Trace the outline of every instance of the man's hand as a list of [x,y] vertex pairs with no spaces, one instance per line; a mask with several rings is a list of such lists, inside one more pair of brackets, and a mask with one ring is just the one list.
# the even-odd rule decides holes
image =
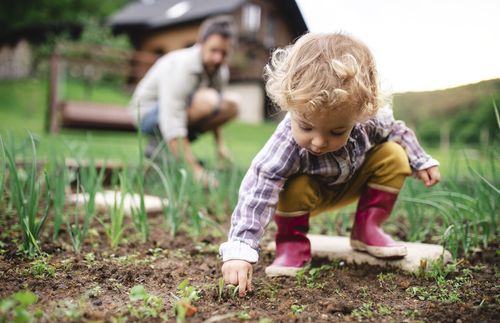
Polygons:
[[224,144],[220,144],[219,146],[218,144],[217,151],[219,156],[222,161],[226,163],[231,164],[233,163],[233,160],[228,148]]
[[416,172],[416,177],[424,182],[425,186],[429,188],[441,181],[441,175],[437,165],[429,168],[422,170]]
[[239,289],[239,296],[241,297],[245,296],[247,291],[252,291],[252,283],[251,285],[253,269],[252,264],[246,261],[242,260],[230,260],[223,263],[222,272],[225,283],[228,284],[238,285]]
[[211,173],[204,169],[201,165],[196,165],[193,171],[193,175],[196,181],[202,184],[204,188],[210,188],[208,187],[216,188],[220,185],[216,177]]

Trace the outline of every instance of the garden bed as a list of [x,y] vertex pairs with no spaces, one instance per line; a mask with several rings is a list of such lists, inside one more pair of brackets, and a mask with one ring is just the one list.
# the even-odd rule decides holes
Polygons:
[[[37,296],[37,302],[28,308],[28,313],[43,322],[57,321],[114,321],[118,318],[143,321],[181,320],[184,315],[192,322],[238,321],[247,320],[260,322],[281,321],[352,321],[361,320],[384,321],[402,321],[457,322],[475,321],[492,322],[498,319],[500,295],[498,266],[499,262],[498,243],[485,250],[479,250],[471,257],[459,261],[453,266],[437,267],[427,275],[415,275],[380,267],[348,265],[323,258],[314,258],[311,267],[296,278],[266,278],[263,270],[272,260],[272,254],[264,251],[260,262],[255,267],[253,292],[243,298],[234,295],[233,288],[220,286],[220,260],[217,254],[218,245],[226,238],[211,227],[196,238],[181,231],[175,238],[165,232],[162,215],[150,216],[149,220],[151,229],[149,241],[143,244],[131,226],[126,226],[125,240],[115,251],[110,248],[101,224],[95,222],[80,253],[75,253],[68,243],[67,230],[62,229],[58,240],[54,242],[47,236],[43,237],[43,248],[47,255],[30,260],[18,252],[19,233],[11,229],[16,220],[14,214],[4,214],[0,229],[1,244],[0,269],[0,299],[13,299],[12,295],[19,290],[29,290]],[[269,231],[264,240],[272,240]],[[229,220],[221,225],[227,229]]]

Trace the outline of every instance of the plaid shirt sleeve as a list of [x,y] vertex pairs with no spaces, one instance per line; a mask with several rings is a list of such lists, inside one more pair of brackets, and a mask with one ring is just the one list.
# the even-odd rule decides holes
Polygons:
[[232,215],[231,226],[227,242],[221,245],[220,252],[224,261],[235,259],[245,260],[253,263],[258,260],[259,241],[263,234],[265,228],[273,217],[281,190],[287,177],[299,170],[299,148],[291,136],[290,123],[289,118],[285,118],[280,124],[275,132],[253,161],[241,184],[238,203]]
[[366,128],[371,142],[377,144],[386,141],[393,141],[401,145],[406,150],[411,168],[415,171],[426,169],[433,166],[439,165],[439,162],[426,153],[419,143],[414,132],[402,121],[394,119],[392,108],[388,106],[381,108],[375,118],[369,120],[366,124]]

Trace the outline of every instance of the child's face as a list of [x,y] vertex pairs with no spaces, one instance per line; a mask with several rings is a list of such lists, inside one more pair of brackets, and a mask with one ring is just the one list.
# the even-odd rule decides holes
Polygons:
[[292,124],[291,122],[292,136],[298,145],[306,149],[311,153],[318,156],[329,152],[337,151],[345,145],[349,137],[351,131],[356,121],[351,115],[347,115],[341,112],[324,112],[316,113],[306,117],[296,112],[291,113]]

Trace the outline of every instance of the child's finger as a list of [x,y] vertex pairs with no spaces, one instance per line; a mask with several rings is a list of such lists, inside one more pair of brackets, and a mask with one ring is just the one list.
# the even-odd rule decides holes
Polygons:
[[429,171],[432,181],[433,179],[433,184],[439,183],[441,179],[441,175],[438,168],[437,167],[435,168],[431,168]]
[[250,267],[250,269],[248,275],[248,282],[247,287],[248,285],[248,291],[252,291],[253,290],[252,281],[253,271],[253,267]]
[[228,283],[233,285],[237,285],[238,283],[238,272],[235,270],[231,270],[229,273],[229,279]]
[[248,272],[246,270],[242,270],[238,272],[239,290],[239,296],[242,297],[246,295],[246,292],[248,288],[248,275],[247,277]]
[[423,181],[426,186],[428,186],[429,182],[429,175],[426,170],[422,170],[418,172],[418,178]]

